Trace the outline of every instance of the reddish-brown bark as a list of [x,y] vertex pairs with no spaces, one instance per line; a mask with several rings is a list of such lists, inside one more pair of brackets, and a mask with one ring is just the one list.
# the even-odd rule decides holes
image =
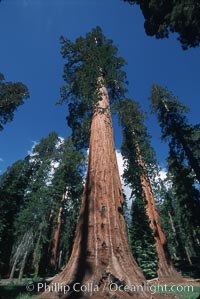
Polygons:
[[[99,102],[99,106],[93,116],[91,127],[91,131],[89,153],[89,159],[87,177],[82,199],[82,205],[79,218],[73,250],[69,261],[65,269],[53,280],[52,284],[59,283],[65,284],[73,286],[78,281],[81,285],[90,283],[94,286],[98,286],[98,290],[94,290],[93,295],[105,296],[109,296],[110,292],[108,286],[110,282],[114,281],[129,286],[133,285],[137,286],[145,284],[145,279],[132,256],[127,239],[125,220],[122,212],[124,199],[123,198],[114,144],[112,124],[109,108],[108,95],[105,87],[101,87],[102,98]],[[135,297],[146,298],[146,293],[141,289],[135,292],[130,293],[123,291],[119,292],[116,298],[124,298]],[[73,298],[90,295],[87,291],[81,293],[74,293],[62,296],[61,298]],[[53,292],[46,297],[48,298],[56,298],[55,293]],[[42,298],[46,298],[44,292]]]
[[63,205],[64,203],[66,192],[64,192],[61,199],[60,204],[60,205],[57,218],[57,224],[55,230],[53,239],[52,244],[51,251],[50,266],[51,270],[55,269],[56,267],[57,258],[57,254],[59,239],[61,226],[62,220]]
[[142,169],[143,170],[140,178],[143,192],[143,197],[145,205],[146,213],[148,217],[150,222],[150,226],[153,232],[158,258],[158,277],[172,277],[177,276],[181,277],[175,269],[171,260],[169,252],[167,247],[167,243],[165,235],[162,229],[153,194],[151,186],[142,157],[140,151],[139,144],[136,147],[137,152],[138,162]]

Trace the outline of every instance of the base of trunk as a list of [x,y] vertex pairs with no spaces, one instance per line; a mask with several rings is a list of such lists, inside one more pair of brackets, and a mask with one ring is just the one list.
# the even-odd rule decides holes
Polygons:
[[164,271],[162,268],[159,268],[157,272],[159,280],[160,279],[164,279],[162,280],[168,279],[166,280],[170,279],[173,279],[177,281],[178,280],[182,279],[182,275],[178,272],[177,271],[174,267],[173,265],[169,265],[167,270],[165,267]]
[[42,299],[42,298],[55,299],[59,298],[61,299],[92,298],[98,299],[103,298],[116,298],[114,299],[121,298],[125,299],[134,298],[153,298],[146,291],[145,285],[136,284],[134,285],[128,284],[124,281],[120,281],[119,279],[109,272],[105,272],[99,280],[93,281],[76,282],[70,285],[68,285],[63,282],[59,283],[52,282],[41,295],[39,295],[35,298]]

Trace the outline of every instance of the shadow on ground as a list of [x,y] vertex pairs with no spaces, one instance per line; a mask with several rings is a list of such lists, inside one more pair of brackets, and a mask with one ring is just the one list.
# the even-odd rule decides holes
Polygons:
[[[36,294],[36,292],[34,292],[34,289],[36,289],[36,283],[30,285],[28,284],[16,284],[10,283],[6,284],[0,285],[0,299],[20,299],[21,296],[21,299],[26,299],[31,298],[31,296]],[[27,286],[31,286],[29,291],[27,288]]]

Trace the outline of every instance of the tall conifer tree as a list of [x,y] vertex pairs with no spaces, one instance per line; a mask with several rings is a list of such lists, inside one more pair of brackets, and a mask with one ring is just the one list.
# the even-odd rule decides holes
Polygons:
[[9,269],[9,261],[14,240],[14,232],[13,227],[15,218],[17,214],[24,205],[24,194],[25,192],[32,173],[32,171],[28,161],[28,156],[24,160],[20,160],[16,162],[8,168],[6,172],[0,176],[0,264],[1,274],[5,275]]
[[[117,56],[117,48],[113,45],[111,40],[105,38],[100,28],[98,27],[87,34],[85,38],[81,37],[74,43],[67,39],[62,39],[62,53],[66,61],[64,69],[64,77],[66,84],[62,90],[62,96],[69,101],[69,113],[68,121],[72,128],[74,140],[88,143],[85,133],[81,136],[86,127],[87,138],[90,134],[89,158],[87,175],[75,240],[70,260],[66,267],[56,278],[52,283],[66,283],[73,286],[75,282],[82,284],[90,282],[94,286],[98,287],[98,290],[92,290],[93,296],[99,292],[110,293],[109,288],[103,288],[112,281],[117,281],[121,284],[140,284],[146,281],[133,258],[127,240],[126,227],[123,212],[123,205],[124,201],[117,163],[114,144],[109,102],[109,96],[111,101],[123,98],[125,90],[123,86],[125,74],[121,69],[125,63],[123,59]],[[118,297],[125,298],[130,296],[125,289]],[[145,297],[145,293],[141,290],[132,295]],[[77,293],[72,291],[71,297],[75,298]],[[55,294],[51,292],[48,296],[54,298]],[[88,290],[81,292],[87,294]],[[84,295],[79,292],[79,296]],[[42,296],[45,298],[45,292]]]
[[[123,137],[122,152],[125,162],[125,167],[124,176],[126,183],[130,185],[137,202],[139,199],[143,201],[146,212],[149,219],[150,225],[155,242],[158,258],[158,277],[164,277],[174,275],[178,275],[172,264],[167,246],[167,242],[160,221],[156,205],[153,189],[157,183],[155,181],[157,175],[158,177],[158,167],[156,161],[154,152],[151,146],[147,130],[144,124],[144,115],[139,108],[139,106],[135,101],[129,100],[124,100],[119,106],[119,116],[120,122],[123,128]],[[139,206],[135,204],[137,208]]]
[[179,243],[173,248],[177,248],[177,256],[181,258],[186,257],[190,263],[190,258],[197,255],[199,244],[199,230],[200,224],[198,216],[200,212],[200,195],[199,191],[200,173],[200,129],[199,125],[191,125],[186,117],[186,113],[190,110],[185,106],[171,93],[168,90],[157,85],[153,85],[150,99],[151,101],[152,112],[156,113],[162,130],[162,139],[169,143],[168,168],[171,183],[171,187],[169,191],[171,194],[165,204],[169,207],[172,228],[178,237]]
[[[13,253],[10,260],[11,267],[10,272],[10,279],[17,275],[15,269],[20,268],[19,279],[23,276],[24,269],[28,272],[33,271],[35,276],[48,274],[50,270],[54,272],[62,267],[68,257],[73,241],[73,236],[77,219],[77,214],[80,208],[80,201],[83,188],[83,154],[75,149],[70,137],[65,140],[61,139],[55,132],[51,132],[46,138],[42,138],[40,142],[35,146],[31,154],[25,160],[17,162],[11,167],[11,171],[2,176],[2,185],[0,184],[4,191],[2,194],[4,201],[8,200],[8,191],[9,197],[17,204],[13,205],[9,204],[6,208],[11,219],[7,218],[9,229],[12,234]],[[4,235],[8,236],[8,229],[3,227],[2,231],[3,235],[2,244],[5,239]],[[11,210],[13,206],[15,213]],[[52,260],[51,268],[49,265]],[[61,210],[61,201],[63,197]],[[14,216],[11,217],[12,211]],[[18,193],[20,196],[18,200]]]
[[[53,231],[53,238],[51,243],[50,256],[50,266],[51,270],[57,270],[63,262],[63,258],[65,261],[65,256],[69,257],[70,250],[72,246],[73,240],[72,236],[75,230],[75,226],[77,222],[78,215],[80,208],[80,201],[83,190],[83,173],[84,167],[83,167],[85,160],[82,152],[76,150],[74,146],[70,137],[65,140],[60,144],[59,149],[59,156],[57,161],[59,165],[55,171],[52,181],[51,195],[54,200],[56,206],[58,206],[56,210],[55,228]],[[64,238],[67,239],[67,243],[63,241]],[[67,231],[64,233],[65,229]]]

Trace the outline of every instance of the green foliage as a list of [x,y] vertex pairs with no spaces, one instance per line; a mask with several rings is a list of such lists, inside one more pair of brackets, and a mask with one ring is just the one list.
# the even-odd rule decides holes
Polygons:
[[158,264],[157,254],[154,242],[153,234],[150,225],[149,221],[145,212],[144,204],[142,200],[138,198],[132,202],[131,214],[132,218],[131,220],[130,231],[131,247],[133,255],[136,260],[138,264],[141,268],[146,278],[149,279],[153,278],[157,276],[157,262]]
[[136,144],[141,142],[145,148],[145,140],[147,137],[146,129],[145,131],[142,123],[141,125],[141,120],[144,120],[144,115],[139,109],[139,105],[135,101],[127,100],[118,104],[119,118],[120,123],[123,128],[123,139],[121,148],[121,152],[123,157],[125,161],[125,165],[123,179],[124,177],[125,182],[131,186],[133,194],[137,196],[142,193],[140,181],[140,176],[143,170],[141,168],[138,164],[138,157],[137,153]]
[[51,132],[47,138],[43,138],[38,145],[36,145],[30,158],[30,162],[32,166],[33,172],[26,196],[26,203],[24,207],[18,215],[15,226],[15,234],[18,234],[17,240],[27,229],[27,224],[33,227],[35,248],[33,254],[33,264],[36,275],[42,268],[43,274],[47,272],[50,255],[50,251],[51,243],[55,228],[57,224],[57,216],[63,194],[66,193],[64,208],[62,227],[62,231],[67,233],[60,233],[60,243],[63,247],[70,246],[65,243],[69,241],[66,237],[69,231],[73,231],[77,221],[76,217],[71,217],[71,223],[66,224],[65,218],[69,216],[71,209],[79,210],[77,206],[80,201],[80,197],[83,189],[82,182],[82,178],[83,154],[76,151],[70,138],[66,140],[61,140],[55,132]]
[[[157,192],[158,201],[160,198],[160,192],[158,192],[158,183],[154,180],[158,175],[158,169],[154,152],[150,144],[150,138],[147,132],[147,130],[144,124],[145,116],[137,102],[128,99],[120,102],[116,107],[119,117],[119,121],[123,128],[123,140],[121,150],[121,152],[125,162],[124,172],[123,177],[125,181],[132,189],[132,196],[135,200],[133,201],[131,213],[130,235],[132,252],[142,270],[147,278],[151,278],[156,276],[157,266],[157,256],[154,239],[148,218],[145,211],[144,202],[143,203],[144,197],[141,180],[141,175],[145,173],[152,182],[152,189]],[[143,161],[143,165],[138,161],[141,157]]]
[[25,160],[20,160],[13,164],[4,174],[0,176],[0,253],[1,271],[2,275],[3,273],[8,270],[9,261],[9,257],[13,243],[13,226],[14,220],[17,214],[20,210],[24,203],[24,193],[26,192],[26,188],[31,175],[31,169],[28,162],[27,158],[23,159]]
[[33,297],[29,294],[20,294],[15,298],[18,299],[29,299]]
[[200,238],[200,223],[199,219],[200,207],[200,200],[199,202],[200,195],[199,191],[195,187],[195,183],[194,178],[191,174],[191,169],[176,158],[173,162],[173,165],[169,165],[170,170],[169,175],[170,173],[171,186],[168,190],[168,194],[166,200],[161,208],[161,212],[163,224],[169,243],[169,248],[171,252],[175,259],[188,259],[186,249],[191,257],[199,256],[199,245],[198,245]]
[[151,107],[152,113],[156,113],[162,130],[162,138],[164,139],[169,136],[172,135],[176,134],[175,128],[179,127],[180,128],[184,127],[189,124],[188,123],[185,114],[189,112],[189,109],[180,102],[178,101],[177,97],[176,97],[165,88],[160,87],[156,84],[152,85],[152,90],[150,98],[151,103]]
[[111,103],[124,97],[126,80],[126,73],[120,69],[125,65],[125,61],[120,57],[117,56],[118,49],[113,44],[112,40],[108,39],[104,36],[100,27],[97,27],[87,34],[85,38],[81,37],[77,38],[74,43],[63,37],[61,39],[62,46],[61,51],[63,58],[66,59],[66,63],[64,67],[64,73],[63,77],[66,83],[61,89],[61,99],[59,103],[66,101],[69,103],[69,115],[67,118],[68,124],[72,129],[72,135],[77,147],[81,148],[88,145],[90,125],[92,116],[94,111],[97,107],[97,104],[101,97],[99,90],[103,84],[107,87]]
[[[56,212],[59,208],[63,192],[66,192],[65,200],[63,205],[64,207],[62,215],[61,234],[60,233],[59,246],[58,251],[62,252],[62,265],[66,263],[70,255],[72,247],[75,234],[76,225],[78,220],[79,211],[81,202],[81,198],[83,191],[83,175],[85,171],[85,158],[82,152],[76,150],[73,143],[71,138],[67,138],[61,145],[59,150],[60,154],[59,162],[59,166],[56,170],[54,176],[52,180],[51,193],[54,199],[54,208]],[[56,225],[57,217],[54,220],[54,225]]]
[[[141,174],[145,172],[151,182],[151,186],[154,192],[157,202],[162,201],[163,196],[162,191],[162,183],[159,177],[159,168],[155,157],[155,153],[150,143],[150,136],[144,123],[146,117],[144,113],[140,108],[140,105],[135,101],[128,99],[126,99],[117,104],[115,108],[118,113],[119,121],[122,126],[123,130],[123,137],[121,149],[121,152],[124,159],[124,175],[123,175],[125,182],[131,186],[132,191],[132,195],[141,197],[142,192],[141,181]],[[138,160],[138,149],[141,156],[145,167],[141,167],[141,166]]]
[[18,82],[16,83],[8,82],[4,82],[4,78],[3,74],[0,73],[0,130],[3,130],[6,123],[13,120],[14,114],[14,113],[20,105],[24,104],[24,100],[28,98],[29,98],[29,93],[27,87],[23,84]]
[[174,258],[187,258],[187,255],[194,256],[198,255],[198,248],[200,228],[199,216],[200,210],[200,197],[199,186],[197,179],[200,181],[200,163],[199,148],[200,134],[199,125],[193,126],[189,124],[185,114],[188,112],[188,108],[181,104],[168,90],[157,85],[153,85],[152,92],[150,99],[152,104],[152,111],[156,113],[162,130],[162,138],[169,142],[169,155],[167,160],[168,164],[168,176],[170,180],[168,182],[168,194],[163,206],[163,214],[161,209],[164,229],[169,240],[169,247]]
[[184,296],[183,299],[198,299],[199,297],[199,295],[191,295],[187,296]]
[[83,153],[77,151],[74,146],[70,137],[65,140],[58,137],[57,133],[53,132],[43,139],[35,146],[31,154],[23,160],[17,162],[8,169],[0,178],[0,184],[1,226],[0,235],[2,274],[8,272],[9,260],[11,268],[15,261],[18,268],[21,266],[25,253],[27,256],[25,271],[34,271],[36,276],[43,271],[43,274],[48,272],[48,266],[51,250],[51,243],[57,223],[57,218],[60,205],[63,194],[65,194],[65,200],[63,204],[63,210],[60,236],[59,243],[59,250],[63,250],[61,267],[68,257],[71,249],[80,206],[80,201],[83,189],[84,158]]
[[181,104],[168,90],[157,85],[153,85],[150,100],[151,100],[152,112],[157,114],[158,120],[160,124],[162,131],[162,138],[169,141],[169,147],[174,150],[179,157],[181,155],[187,162],[194,171],[197,179],[198,179],[200,183],[200,150],[199,146],[200,140],[200,125],[194,126],[188,123],[185,113],[188,112],[188,108]]
[[184,50],[190,47],[195,47],[199,45],[200,39],[200,21],[199,17],[200,9],[200,2],[195,0],[182,0],[178,1],[168,0],[148,0],[150,1],[142,0],[123,0],[126,2],[139,5],[142,11],[143,15],[145,19],[144,27],[147,35],[154,36],[157,38],[165,38],[169,36],[169,32],[174,32],[178,33],[178,39],[181,43]]

